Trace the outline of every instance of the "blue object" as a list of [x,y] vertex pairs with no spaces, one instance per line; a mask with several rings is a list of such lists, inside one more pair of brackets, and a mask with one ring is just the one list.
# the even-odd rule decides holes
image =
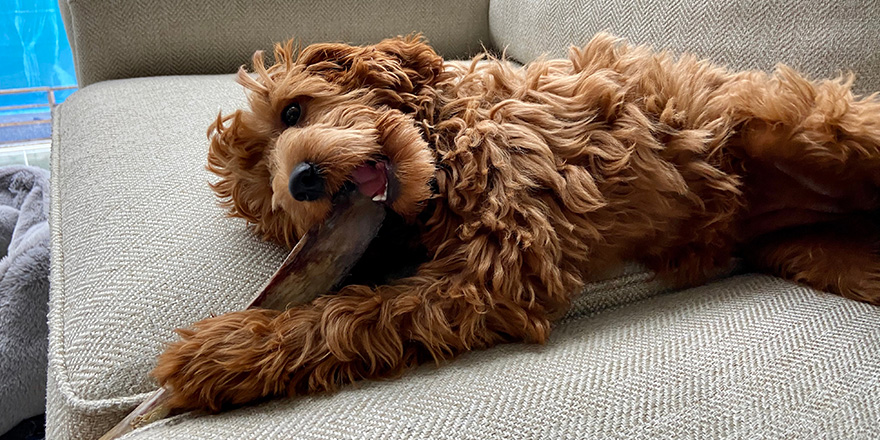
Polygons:
[[[55,88],[76,85],[76,80],[72,53],[66,35],[57,0],[0,0],[0,91],[12,89],[27,89],[39,87]],[[50,102],[50,93],[44,90],[20,93],[0,94],[0,145],[43,139],[48,139],[51,133],[50,116],[51,105],[63,102],[74,89],[53,90],[54,102]]]
[[72,53],[66,35],[57,0],[0,0],[0,60],[3,67],[0,71],[0,89],[6,89],[36,87],[52,87],[76,85],[76,81]]

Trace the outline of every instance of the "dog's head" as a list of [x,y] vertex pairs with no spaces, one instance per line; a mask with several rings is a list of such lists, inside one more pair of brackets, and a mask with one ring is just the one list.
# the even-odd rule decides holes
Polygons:
[[327,218],[335,196],[343,191],[359,191],[403,217],[409,219],[419,213],[431,195],[430,184],[435,172],[434,158],[422,134],[417,115],[430,111],[432,86],[441,76],[443,60],[419,37],[401,37],[362,47],[339,44],[319,44],[308,46],[296,55],[290,44],[275,46],[275,64],[267,68],[260,53],[253,55],[254,76],[241,69],[237,79],[249,92],[249,110],[218,117],[208,130],[211,142],[207,168],[221,177],[212,187],[231,214],[248,220],[263,237],[291,246],[311,227]]

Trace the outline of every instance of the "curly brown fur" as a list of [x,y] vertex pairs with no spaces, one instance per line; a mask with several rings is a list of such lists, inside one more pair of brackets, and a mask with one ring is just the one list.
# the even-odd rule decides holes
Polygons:
[[[539,60],[520,68],[494,58],[464,66],[447,64],[420,38],[396,38],[366,48],[337,44],[311,45],[295,57],[289,45],[275,47],[275,65],[266,68],[259,53],[254,59],[255,78],[241,71],[238,79],[249,91],[250,109],[219,117],[210,130],[209,169],[221,176],[214,188],[232,215],[246,218],[261,236],[290,246],[309,227],[325,219],[330,199],[297,202],[286,189],[291,168],[305,160],[322,164],[331,194],[341,188],[356,167],[378,157],[388,157],[401,190],[389,207],[419,231],[418,240],[429,258],[410,276],[377,286],[351,285],[283,312],[250,309],[200,321],[161,356],[154,375],[174,392],[174,407],[218,409],[267,397],[331,390],[361,378],[392,377],[425,360],[443,361],[465,351],[508,341],[545,342],[554,319],[566,311],[572,297],[593,273],[625,260],[640,260],[680,286],[698,283],[740,253],[761,270],[870,303],[880,303],[878,240],[860,240],[862,236],[880,237],[877,221],[880,148],[880,102],[873,97],[857,98],[850,91],[851,80],[809,81],[783,65],[775,73],[733,72],[689,56],[678,58],[600,35],[583,48],[572,48],[568,60]],[[278,114],[292,100],[303,104],[303,120],[287,129]],[[826,226],[856,221],[860,228]]]

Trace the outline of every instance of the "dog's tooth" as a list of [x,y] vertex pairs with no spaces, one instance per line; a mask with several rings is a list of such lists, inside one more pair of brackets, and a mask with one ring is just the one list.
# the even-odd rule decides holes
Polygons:
[[377,195],[372,198],[372,201],[377,202],[382,202],[386,201],[387,197],[387,193],[382,193],[384,194]]

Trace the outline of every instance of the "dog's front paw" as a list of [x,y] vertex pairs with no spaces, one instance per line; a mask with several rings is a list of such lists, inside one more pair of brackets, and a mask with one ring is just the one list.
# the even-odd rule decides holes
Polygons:
[[201,409],[216,412],[224,408],[249,403],[267,396],[284,393],[286,389],[286,375],[284,359],[288,356],[277,332],[273,332],[273,320],[280,312],[269,310],[256,309],[230,313],[198,322],[190,329],[178,330],[181,340],[172,344],[158,357],[158,364],[152,373],[159,383],[171,391],[172,397],[168,405],[172,410],[188,410]]

